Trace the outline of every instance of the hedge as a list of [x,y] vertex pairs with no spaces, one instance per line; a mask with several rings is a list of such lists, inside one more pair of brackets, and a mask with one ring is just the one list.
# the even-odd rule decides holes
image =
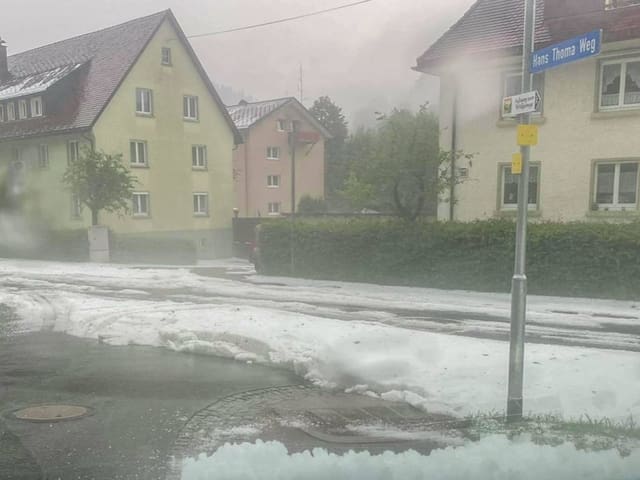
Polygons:
[[[501,292],[509,292],[513,272],[515,225],[510,220],[481,221],[469,223],[408,223],[397,220],[371,219],[303,221],[282,221],[265,223],[260,230],[260,250],[264,273],[271,275],[290,275],[331,280],[362,281],[386,284]],[[634,299],[640,299],[640,223],[622,224],[590,223],[538,223],[529,225],[527,274],[529,279],[529,292],[537,294]],[[291,240],[293,244],[294,270],[291,269]]]

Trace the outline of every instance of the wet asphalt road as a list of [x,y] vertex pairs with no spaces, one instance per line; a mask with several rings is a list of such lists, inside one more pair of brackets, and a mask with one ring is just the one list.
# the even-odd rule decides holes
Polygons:
[[[76,338],[62,334],[42,332],[38,333],[0,338],[0,474],[0,479],[161,479],[166,477],[168,457],[180,430],[189,420],[192,414],[219,399],[238,392],[275,386],[299,384],[301,379],[286,371],[211,357],[178,354],[158,348],[105,346],[95,341]],[[33,423],[15,419],[11,412],[23,407],[53,403],[73,404],[90,407],[93,414],[80,419],[54,423]]]

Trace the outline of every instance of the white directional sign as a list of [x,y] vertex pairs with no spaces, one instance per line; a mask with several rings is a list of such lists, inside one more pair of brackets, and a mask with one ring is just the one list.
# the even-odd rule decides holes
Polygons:
[[536,112],[541,101],[541,97],[537,91],[533,91],[525,93],[503,98],[502,109],[502,117],[514,117],[523,114]]

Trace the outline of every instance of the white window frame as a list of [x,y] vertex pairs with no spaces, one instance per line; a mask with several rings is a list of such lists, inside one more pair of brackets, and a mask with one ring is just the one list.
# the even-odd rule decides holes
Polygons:
[[[609,161],[603,160],[594,163],[593,186],[593,204],[598,206],[598,210],[616,211],[637,210],[640,196],[640,160],[629,160]],[[636,203],[619,203],[620,171],[622,164],[634,164],[638,165],[638,169],[636,179]],[[609,204],[597,202],[598,190],[598,167],[605,165],[615,165],[614,174],[613,203]]]
[[161,50],[161,64],[167,66],[171,66],[172,64],[172,53],[171,48],[167,47],[162,47]]
[[23,120],[28,118],[28,110],[27,101],[25,100],[19,100],[18,103],[18,115],[20,120]]
[[[137,115],[148,116],[153,116],[153,90],[148,88],[138,87],[136,90],[136,94],[135,111]],[[140,109],[138,109],[138,103],[140,103]]]
[[[538,111],[531,113],[532,116],[541,116],[544,108],[544,83],[545,79],[543,73],[534,74],[534,82],[532,86],[532,90],[536,90],[536,87],[540,87],[538,91],[541,97],[540,106]],[[500,107],[502,104],[502,99],[507,96],[507,82],[509,78],[516,77],[520,77],[520,86],[522,81],[522,71],[505,71],[502,76],[502,85],[500,103]],[[536,85],[535,79],[541,78],[542,86]],[[520,87],[516,94],[520,94],[521,87]],[[511,118],[510,116],[505,118]],[[502,108],[500,110],[502,113]]]
[[280,181],[282,176],[278,175],[268,175],[267,178],[267,187],[270,188],[279,188],[281,183]]
[[277,216],[281,215],[281,202],[268,202],[267,209],[268,215],[271,216]]
[[0,104],[0,123],[6,121],[5,108],[4,104]]
[[209,216],[209,194],[206,192],[193,192],[193,212],[194,216]]
[[199,170],[207,170],[207,145],[192,145],[192,169]]
[[10,101],[7,105],[7,121],[16,121],[15,103]]
[[46,144],[40,144],[38,147],[38,167],[41,169],[45,169],[49,167],[49,156],[48,145]]
[[[512,168],[511,164],[500,164],[500,183],[499,187],[500,199],[499,203],[501,211],[516,211],[518,207],[518,203],[504,203],[504,194],[506,175],[507,170]],[[528,203],[528,210],[536,210],[539,208],[540,198],[540,190],[541,168],[539,164],[531,164],[530,168],[537,168],[537,179],[536,185],[537,187],[536,196],[537,204]]]
[[41,117],[43,116],[42,99],[41,97],[33,97],[35,98],[31,98],[30,102],[31,112],[31,117]]
[[[130,142],[130,165],[133,167],[148,167],[149,165],[148,145],[146,141],[142,140],[138,140],[132,139]],[[142,161],[140,158],[140,145],[142,145],[143,156]],[[132,148],[135,144],[135,159],[132,153]]]
[[[150,217],[150,196],[149,192],[132,192],[132,216],[136,218],[146,218]],[[146,197],[146,212],[141,211],[141,207],[142,205],[139,199],[142,197]]]
[[193,121],[199,120],[199,101],[197,96],[191,95],[183,95],[183,116],[184,120]]
[[80,146],[79,141],[72,140],[67,143],[67,153],[68,163],[71,163],[72,160],[76,160],[79,158],[80,152]]
[[[640,57],[633,57],[624,59],[606,60],[600,62],[600,64],[598,98],[598,109],[601,111],[640,109],[640,103],[630,104],[626,105],[624,102],[625,89],[626,85],[626,79],[627,63],[640,63]],[[602,100],[604,81],[604,73],[605,67],[610,65],[621,65],[620,76],[620,90],[618,100],[618,104],[613,106],[602,106]]]
[[292,125],[291,121],[284,119],[278,119],[277,122],[277,131],[280,132],[291,132]]
[[280,147],[276,146],[269,146],[267,147],[266,158],[268,160],[279,160],[280,158]]

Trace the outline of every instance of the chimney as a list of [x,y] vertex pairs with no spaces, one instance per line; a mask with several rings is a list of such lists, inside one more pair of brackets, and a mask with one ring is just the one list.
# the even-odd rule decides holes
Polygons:
[[8,80],[9,76],[8,64],[7,53],[7,48],[5,42],[0,37],[0,83],[4,82],[4,81]]

